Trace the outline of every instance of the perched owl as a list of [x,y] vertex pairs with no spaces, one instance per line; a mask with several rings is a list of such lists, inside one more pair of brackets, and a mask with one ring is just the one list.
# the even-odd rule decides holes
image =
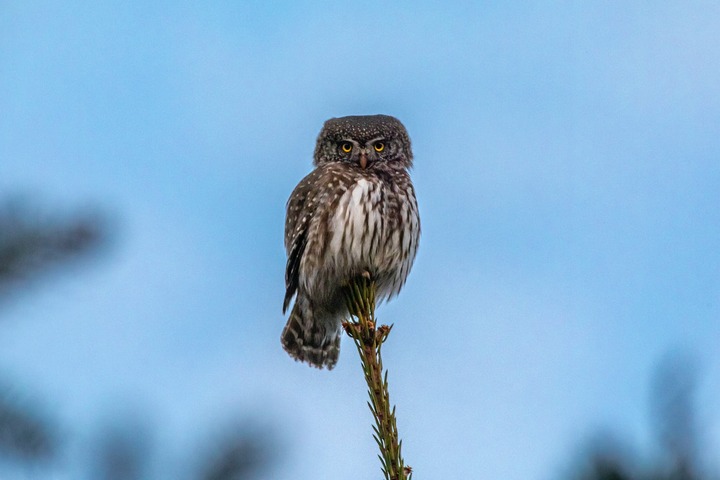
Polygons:
[[342,288],[359,275],[369,273],[376,282],[378,302],[395,296],[403,286],[415,258],[420,234],[420,222],[415,194],[408,171],[412,165],[411,143],[405,128],[397,118],[384,115],[336,117],[327,121],[318,137],[313,162],[316,168],[299,183],[288,200],[285,228],[285,245],[288,257],[286,268],[286,291],[283,308],[284,313],[296,293],[295,303],[281,337],[283,347],[292,357],[316,367],[332,369],[338,360],[342,322],[348,315]]

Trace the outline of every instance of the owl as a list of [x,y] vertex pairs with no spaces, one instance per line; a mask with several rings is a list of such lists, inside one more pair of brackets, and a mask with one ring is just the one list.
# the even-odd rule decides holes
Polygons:
[[285,244],[287,259],[285,278],[286,290],[283,307],[285,313],[295,295],[295,301],[281,338],[282,347],[294,358],[316,367],[332,369],[338,361],[342,321],[349,316],[342,291],[355,277],[369,274],[376,284],[377,303],[396,296],[403,286],[415,259],[420,235],[420,222],[414,189],[408,172],[412,165],[411,143],[405,127],[394,117],[383,115],[338,117],[326,121],[318,137],[313,162],[315,169],[296,186],[287,203],[285,230]]

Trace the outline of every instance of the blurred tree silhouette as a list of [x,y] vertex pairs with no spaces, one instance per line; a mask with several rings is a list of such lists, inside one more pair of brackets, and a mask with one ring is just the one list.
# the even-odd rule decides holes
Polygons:
[[[46,214],[18,200],[0,203],[0,301],[27,288],[30,281],[85,258],[108,241],[107,225],[100,216],[77,213],[66,215]],[[57,422],[42,414],[40,409],[8,383],[0,383],[0,461],[23,467],[26,472],[38,472],[38,478],[46,478],[64,444],[69,440],[58,435]],[[125,419],[122,423],[104,430],[98,439],[88,446],[91,460],[89,467],[90,478],[94,480],[139,480],[150,478],[151,451],[147,432],[140,423]],[[268,431],[241,427],[229,434],[210,442],[213,447],[205,452],[201,470],[188,476],[199,480],[247,480],[258,478],[269,466],[272,435]],[[38,467],[45,467],[43,472],[38,471]]]
[[23,463],[47,463],[53,459],[58,448],[57,441],[52,422],[41,413],[38,407],[16,393],[4,382],[0,387],[0,454],[5,460]]
[[632,454],[632,449],[615,436],[608,432],[599,432],[594,435],[589,444],[584,455],[580,460],[580,467],[576,467],[578,474],[570,475],[571,479],[588,480],[635,480],[639,478],[632,468],[636,467]]
[[[273,436],[268,428],[262,428],[248,420],[238,421],[228,420],[223,423],[222,428],[207,440],[198,439],[198,444],[192,450],[192,455],[183,455],[180,464],[181,469],[187,473],[179,478],[197,480],[250,480],[264,478],[272,461],[276,460],[271,454],[277,450]],[[90,456],[91,460],[89,480],[140,480],[152,478],[153,467],[156,463],[153,455],[154,451],[149,428],[135,416],[122,415],[113,417],[112,424],[101,429],[100,434],[91,446]],[[178,465],[160,465],[158,475],[162,478],[173,478],[173,471]]]
[[10,287],[39,276],[52,270],[55,266],[82,258],[106,241],[106,229],[98,216],[85,214],[59,215],[47,215],[19,201],[8,201],[0,206],[0,297],[10,294]]
[[697,369],[692,357],[674,352],[668,355],[660,362],[653,379],[651,391],[651,404],[652,416],[661,453],[652,464],[647,465],[640,459],[629,454],[629,449],[615,439],[605,438],[599,442],[594,442],[585,460],[581,461],[580,472],[569,477],[584,480],[720,480],[718,473],[708,472],[702,463],[700,452],[700,438],[699,425],[695,417],[694,397],[697,384]]
[[673,473],[669,478],[681,480],[700,479],[701,466],[698,451],[700,440],[695,416],[694,399],[697,382],[697,370],[692,359],[674,352],[667,356],[660,365],[656,373],[651,390],[654,421],[660,446],[665,453],[666,469]]
[[[43,214],[18,201],[8,201],[0,205],[0,299],[9,295],[14,288],[31,279],[51,270],[55,266],[79,258],[101,244],[104,232],[97,218],[82,215],[54,216]],[[3,382],[0,386],[0,458],[10,462],[28,465],[49,464],[57,454],[61,442],[55,433],[54,422],[41,413],[39,408],[30,401],[8,382]]]
[[148,477],[149,471],[149,460],[151,447],[146,426],[134,417],[123,416],[114,418],[113,424],[103,429],[93,446],[91,472],[88,479],[97,480],[140,480]]
[[224,428],[224,433],[216,434],[215,439],[209,443],[209,448],[205,453],[197,479],[202,480],[245,480],[261,478],[267,466],[272,460],[272,452],[278,449],[273,447],[274,441],[266,428],[262,428],[258,425],[245,422],[228,422],[233,428]]

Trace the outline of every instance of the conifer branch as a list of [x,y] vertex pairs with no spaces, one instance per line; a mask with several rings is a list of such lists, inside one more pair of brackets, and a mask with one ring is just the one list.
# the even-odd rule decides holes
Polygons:
[[395,406],[391,407],[388,386],[388,372],[383,367],[381,349],[393,326],[381,325],[376,328],[375,305],[376,283],[367,276],[363,275],[359,277],[345,289],[346,303],[351,316],[350,321],[343,323],[343,328],[353,340],[359,353],[364,374],[367,383],[370,400],[368,404],[375,421],[373,436],[380,450],[379,456],[384,474],[386,480],[412,480],[412,469],[405,465],[401,452],[402,442],[399,438],[396,421]]

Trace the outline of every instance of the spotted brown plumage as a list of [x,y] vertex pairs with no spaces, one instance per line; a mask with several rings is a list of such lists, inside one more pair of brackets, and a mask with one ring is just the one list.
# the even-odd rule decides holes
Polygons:
[[288,200],[285,228],[285,247],[287,252],[286,285],[283,312],[287,310],[295,295],[295,303],[281,337],[283,348],[295,359],[320,368],[333,369],[339,356],[341,322],[348,314],[341,289],[354,278],[368,272],[376,282],[379,301],[391,298],[399,293],[411,269],[418,246],[420,223],[414,189],[408,173],[412,165],[411,143],[404,127],[396,118],[384,115],[344,117],[328,120],[319,135],[314,158],[315,169],[298,184]]

